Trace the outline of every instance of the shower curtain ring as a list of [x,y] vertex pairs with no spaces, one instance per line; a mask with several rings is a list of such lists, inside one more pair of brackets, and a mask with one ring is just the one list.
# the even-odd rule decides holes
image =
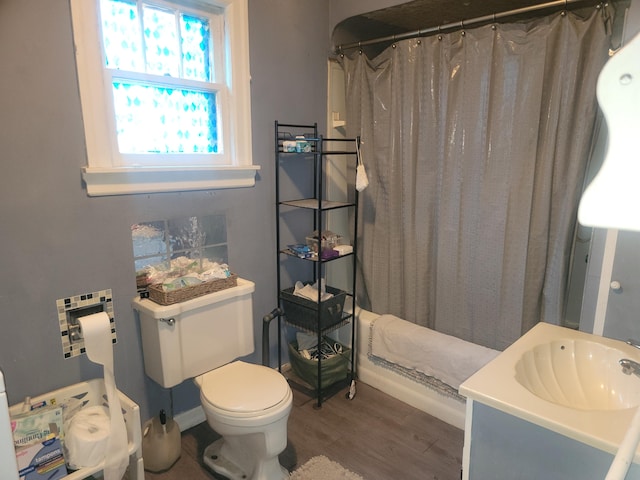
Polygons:
[[462,20],[460,21],[460,25],[461,31],[462,29],[461,35],[464,36],[466,35],[466,33],[464,29],[464,20]]
[[439,41],[441,41],[443,37],[442,38],[441,31],[441,26],[439,25],[438,24],[437,29],[438,37],[437,37]]
[[396,47],[396,36],[397,35],[393,34],[392,39],[392,48],[395,49]]
[[496,20],[496,15],[494,12],[493,14],[492,24],[491,29],[495,31],[497,29]]

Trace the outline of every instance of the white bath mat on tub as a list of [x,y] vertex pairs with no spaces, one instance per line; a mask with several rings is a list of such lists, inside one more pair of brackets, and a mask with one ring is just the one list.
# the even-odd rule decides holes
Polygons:
[[409,369],[413,369],[426,375],[436,378],[457,390],[461,383],[500,353],[495,350],[468,342],[412,323],[389,314],[384,314],[374,320],[371,326],[371,333],[370,354],[391,363]]

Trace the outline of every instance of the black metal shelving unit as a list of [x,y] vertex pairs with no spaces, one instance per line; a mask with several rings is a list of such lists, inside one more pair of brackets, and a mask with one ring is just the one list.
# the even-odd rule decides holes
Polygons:
[[[358,193],[355,187],[355,176],[360,138],[325,138],[318,133],[317,124],[309,125],[289,124],[275,121],[276,242],[278,306],[282,314],[278,318],[278,366],[282,372],[282,321],[297,329],[317,335],[318,346],[326,334],[345,325],[351,325],[350,360],[346,378],[327,386],[323,385],[323,359],[317,358],[317,384],[312,386],[293,377],[287,378],[292,387],[304,391],[317,400],[316,407],[320,409],[322,402],[350,384],[347,399],[355,396],[356,364],[356,347],[355,308],[356,280]],[[284,278],[283,269],[291,276],[290,263],[305,263],[298,271],[303,270],[312,278],[306,279],[314,283],[324,279],[328,268],[350,268],[351,277],[350,286],[347,290],[336,289],[327,284],[327,291],[337,292],[344,297],[345,309],[340,305],[327,306],[327,301],[323,302],[319,287],[317,301],[294,310],[290,301],[291,284],[300,279]],[[347,209],[353,252],[331,258],[323,258],[321,243],[328,212]],[[326,196],[327,181],[326,168],[329,158],[343,159],[347,176],[347,201],[334,201]],[[283,229],[290,236],[299,236],[293,243],[305,244],[303,233],[290,231],[304,229],[300,224],[308,221],[312,231],[318,231],[318,255],[302,258],[288,247],[289,242],[284,239]],[[304,141],[308,151],[289,152],[284,149],[285,142],[295,141],[296,137]],[[291,212],[304,218],[299,224],[293,219],[293,228],[288,228],[283,218]],[[287,198],[282,198],[284,179],[290,182]],[[297,169],[297,176],[283,175],[291,169]],[[296,179],[305,185],[295,188]]]

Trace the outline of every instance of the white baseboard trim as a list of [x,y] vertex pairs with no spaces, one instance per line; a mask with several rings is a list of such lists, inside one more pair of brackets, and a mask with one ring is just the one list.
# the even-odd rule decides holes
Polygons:
[[207,420],[202,406],[198,406],[186,411],[178,414],[173,418],[179,426],[181,432],[182,432],[199,424]]

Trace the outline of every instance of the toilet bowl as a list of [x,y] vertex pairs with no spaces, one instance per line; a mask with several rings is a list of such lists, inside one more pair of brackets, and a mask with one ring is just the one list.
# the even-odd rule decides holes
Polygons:
[[289,477],[288,471],[279,464],[278,456],[286,447],[287,420],[292,407],[292,394],[288,384],[281,374],[269,368],[240,361],[236,361],[199,376],[195,380],[200,389],[201,402],[209,426],[223,437],[205,449],[204,461],[212,470],[232,480],[283,480]]
[[292,403],[292,392],[286,380],[279,372],[270,368],[237,360],[252,353],[254,348],[254,330],[252,308],[252,296],[255,286],[252,282],[238,277],[237,286],[164,307],[148,299],[135,298],[132,303],[139,315],[145,368],[145,373],[164,388],[170,388],[189,378],[194,379],[200,390],[201,404],[210,427],[223,437],[205,449],[204,462],[214,471],[232,480],[283,480],[289,478],[288,472],[279,464],[278,456],[287,446],[287,422]]

